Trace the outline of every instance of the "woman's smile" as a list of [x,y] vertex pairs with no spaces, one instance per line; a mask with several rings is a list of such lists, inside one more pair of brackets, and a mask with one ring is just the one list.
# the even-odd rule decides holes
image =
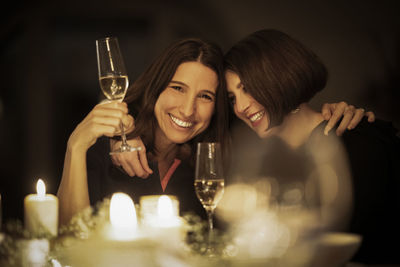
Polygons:
[[265,114],[265,111],[263,110],[252,114],[249,116],[248,117],[248,118],[251,122],[253,126],[253,127],[257,127],[261,121],[261,120]]
[[194,124],[194,122],[189,121],[185,121],[178,118],[170,113],[169,114],[169,115],[173,123],[182,128],[189,128],[193,126]]

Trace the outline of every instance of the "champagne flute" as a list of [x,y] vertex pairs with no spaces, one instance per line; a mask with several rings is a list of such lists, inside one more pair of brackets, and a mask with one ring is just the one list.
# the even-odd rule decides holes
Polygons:
[[[122,102],[125,96],[129,83],[127,73],[124,64],[117,37],[108,37],[96,40],[96,44],[97,58],[99,81],[102,91],[108,100]],[[129,146],[127,142],[122,121],[120,122],[122,144],[118,149],[110,152],[110,154],[135,151],[139,149]]]
[[197,148],[196,160],[195,177],[194,185],[196,194],[198,198],[207,212],[208,220],[209,239],[207,251],[208,254],[213,254],[213,250],[210,246],[210,242],[213,235],[213,217],[214,211],[224,192],[224,181],[221,148],[219,143],[208,142],[204,143],[198,143]]

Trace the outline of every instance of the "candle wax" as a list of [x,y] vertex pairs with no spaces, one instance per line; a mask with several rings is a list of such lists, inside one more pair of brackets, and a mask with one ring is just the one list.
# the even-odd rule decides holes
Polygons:
[[37,194],[30,194],[25,197],[24,202],[24,216],[25,228],[29,231],[34,235],[49,234],[56,237],[58,230],[58,199],[55,195],[48,194],[41,196]]

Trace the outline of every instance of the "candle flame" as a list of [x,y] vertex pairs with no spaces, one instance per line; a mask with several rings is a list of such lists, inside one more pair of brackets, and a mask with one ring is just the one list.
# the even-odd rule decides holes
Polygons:
[[161,195],[158,200],[158,204],[157,208],[158,216],[160,219],[167,219],[173,217],[174,213],[173,211],[173,207],[171,199],[167,196],[165,195]]
[[37,193],[39,197],[44,197],[46,193],[46,189],[45,184],[42,179],[38,179],[36,187]]
[[116,193],[112,195],[110,203],[110,217],[111,225],[116,228],[123,229],[135,229],[137,226],[137,221],[136,212],[133,201],[127,194],[123,193]]

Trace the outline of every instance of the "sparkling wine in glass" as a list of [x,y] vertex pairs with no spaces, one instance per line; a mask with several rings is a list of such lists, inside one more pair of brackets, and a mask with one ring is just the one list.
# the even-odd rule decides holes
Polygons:
[[[99,81],[102,92],[110,101],[117,101],[122,102],[125,96],[129,83],[127,74],[119,46],[118,39],[115,37],[108,37],[96,40],[96,44],[97,58]],[[128,145],[122,122],[120,123],[122,144],[118,149],[110,152],[110,154],[135,151],[136,149]]]
[[[211,240],[213,233],[213,217],[214,211],[224,192],[224,181],[221,148],[219,143],[210,142],[206,143],[198,143],[197,148],[196,160],[195,179],[194,185],[196,194],[206,211],[208,218],[209,240]],[[209,241],[208,253],[213,252]]]

